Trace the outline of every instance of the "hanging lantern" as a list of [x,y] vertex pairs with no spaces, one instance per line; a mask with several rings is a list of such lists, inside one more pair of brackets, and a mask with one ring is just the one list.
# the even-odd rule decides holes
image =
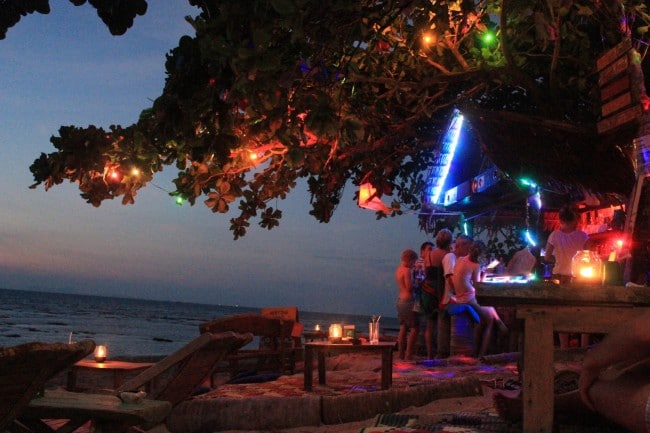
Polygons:
[[600,258],[596,252],[588,250],[580,250],[572,257],[572,276],[574,281],[583,282],[601,282],[602,274],[602,266]]
[[378,211],[388,214],[391,210],[376,196],[376,189],[369,183],[365,183],[360,185],[358,202],[358,206],[362,208]]

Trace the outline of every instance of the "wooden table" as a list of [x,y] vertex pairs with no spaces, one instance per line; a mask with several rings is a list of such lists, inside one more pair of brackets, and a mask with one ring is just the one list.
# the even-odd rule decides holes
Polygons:
[[517,318],[524,321],[522,380],[523,416],[523,433],[553,433],[554,369],[554,351],[553,332],[564,332],[607,333],[613,328],[620,325],[637,315],[650,311],[650,289],[644,287],[628,288],[621,286],[605,286],[585,284],[572,284],[558,285],[547,283],[510,284],[477,284],[477,297],[481,305],[504,306],[515,306]]
[[[26,410],[19,417],[20,422],[30,426],[32,431],[53,431],[72,432],[89,421],[91,421],[96,432],[113,432],[117,433],[126,432],[129,427],[138,426],[144,429],[149,429],[163,422],[171,410],[171,402],[145,399],[137,403],[124,403],[115,395],[77,393],[59,390],[57,391],[46,391],[44,396],[33,399]],[[41,421],[45,419],[67,419],[66,423],[56,428]]]
[[113,389],[117,389],[123,382],[126,374],[135,374],[145,370],[155,364],[152,363],[144,363],[110,360],[100,363],[90,359],[83,359],[72,366],[68,372],[66,389],[70,391],[77,391],[77,381],[78,373],[81,371],[108,372],[112,374],[112,385]]
[[381,342],[374,344],[361,344],[355,345],[348,343],[312,342],[305,343],[304,362],[304,389],[307,391],[312,391],[313,361],[315,352],[317,354],[318,362],[318,370],[319,384],[326,385],[326,371],[325,358],[328,353],[334,354],[352,352],[363,352],[380,353],[382,358],[381,369],[381,389],[389,389],[392,384],[392,359],[395,343],[389,342]]
[[310,341],[320,340],[320,341],[329,339],[328,338],[328,332],[320,331],[303,331],[302,336],[306,342],[312,342]]

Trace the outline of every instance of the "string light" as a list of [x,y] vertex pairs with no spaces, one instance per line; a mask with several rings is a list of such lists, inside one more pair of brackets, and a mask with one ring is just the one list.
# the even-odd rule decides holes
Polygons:
[[537,244],[533,237],[528,229],[526,229],[524,233],[525,238],[528,244],[532,246],[533,247],[537,246]]
[[496,38],[496,35],[491,31],[485,31],[481,36],[482,42],[486,45],[490,45],[495,42]]

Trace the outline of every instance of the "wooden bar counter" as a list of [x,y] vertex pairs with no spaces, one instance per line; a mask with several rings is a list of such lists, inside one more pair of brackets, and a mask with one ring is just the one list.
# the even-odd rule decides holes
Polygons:
[[523,320],[524,327],[522,378],[523,418],[523,433],[552,433],[553,429],[554,369],[553,365],[554,351],[553,332],[563,332],[606,333],[637,315],[650,311],[650,287],[603,286],[598,284],[579,284],[575,283],[559,285],[539,282],[522,284],[484,283],[477,285],[476,294],[480,304],[484,305],[516,307],[516,318]]

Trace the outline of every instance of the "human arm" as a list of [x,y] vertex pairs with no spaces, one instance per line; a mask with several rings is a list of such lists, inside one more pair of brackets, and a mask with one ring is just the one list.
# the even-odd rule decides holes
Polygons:
[[547,242],[545,250],[544,259],[545,262],[550,263],[554,261],[553,254],[554,248],[553,244]]
[[650,329],[648,325],[650,321],[650,313],[645,313],[631,320],[623,326],[616,329],[609,334],[591,350],[587,352],[582,366],[579,384],[580,395],[584,403],[593,410],[594,407],[589,397],[589,390],[595,381],[599,380],[602,374],[609,368],[615,367],[623,363],[628,366],[650,357]]

